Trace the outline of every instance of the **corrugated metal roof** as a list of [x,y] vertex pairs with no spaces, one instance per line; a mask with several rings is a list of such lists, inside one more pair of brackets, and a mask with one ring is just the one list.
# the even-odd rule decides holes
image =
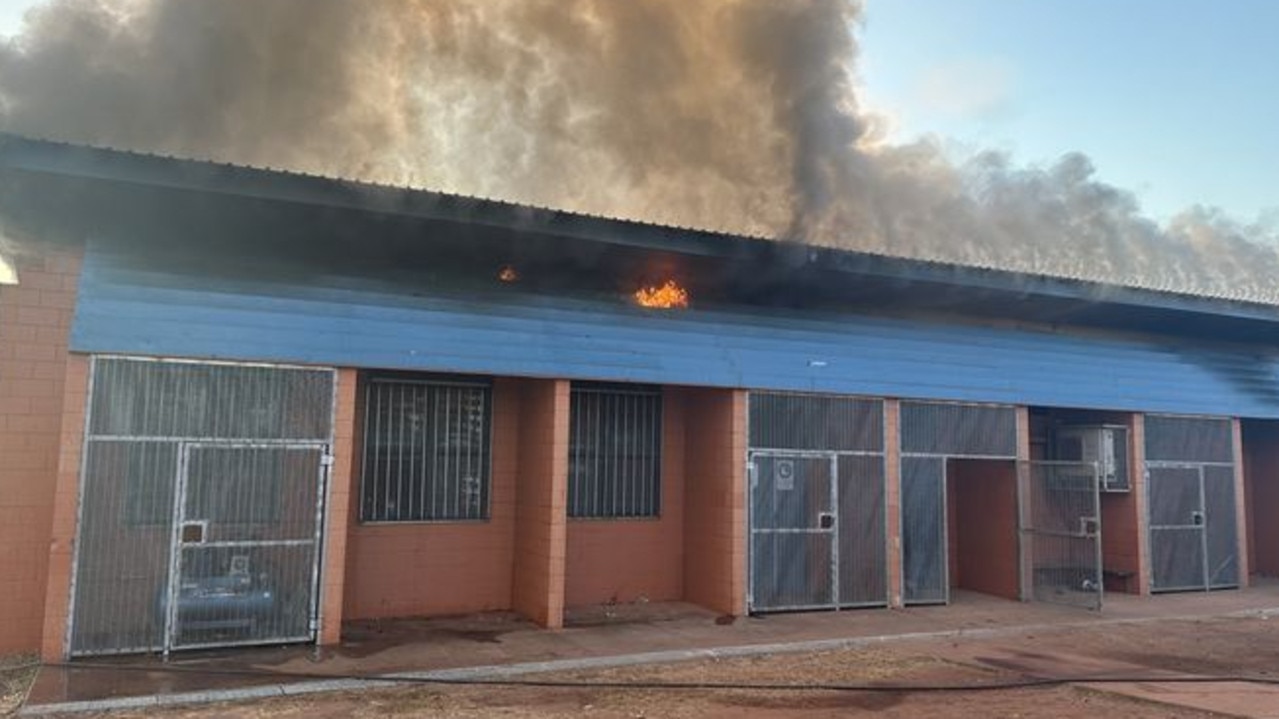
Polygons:
[[913,398],[1279,418],[1279,363],[1274,356],[1224,346],[939,323],[858,315],[723,307],[670,313],[645,311],[619,302],[552,297],[511,291],[452,293],[339,271],[308,280],[264,260],[243,273],[213,257],[189,259],[183,268],[95,243],[86,260],[71,345],[75,351],[299,362],[346,366],[860,394]]
[[1279,321],[1275,306],[1249,297],[1179,291],[1168,287],[1119,286],[1085,278],[1018,272],[987,265],[969,265],[796,243],[762,237],[648,222],[641,219],[586,214],[500,200],[266,168],[230,164],[207,159],[179,158],[104,147],[93,147],[0,134],[0,169],[39,173],[329,206],[432,219],[442,219],[590,239],[605,243],[636,246],[697,255],[732,255],[752,246],[788,244],[790,253],[809,253],[809,261],[851,272],[1008,290],[1018,294],[1069,297],[1119,304],[1143,305],[1235,316],[1246,315]]

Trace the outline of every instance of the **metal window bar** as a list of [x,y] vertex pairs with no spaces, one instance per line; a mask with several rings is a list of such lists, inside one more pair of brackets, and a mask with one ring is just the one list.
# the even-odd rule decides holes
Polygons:
[[365,385],[364,452],[361,491],[361,521],[368,523],[387,522],[472,521],[489,519],[492,387],[488,381],[474,382],[370,378]]
[[660,516],[661,494],[662,394],[659,388],[575,383],[571,389],[568,515],[574,518],[650,518]]

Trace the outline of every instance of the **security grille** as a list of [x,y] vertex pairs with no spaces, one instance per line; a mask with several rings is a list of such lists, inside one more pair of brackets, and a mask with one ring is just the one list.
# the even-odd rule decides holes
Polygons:
[[325,462],[332,429],[333,372],[325,370],[95,357],[82,473],[69,643],[72,655],[158,651],[203,646],[275,643],[313,639]]
[[1146,458],[1150,460],[1172,462],[1201,462],[1233,464],[1234,456],[1231,421],[1223,419],[1179,416],[1147,415],[1145,419]]
[[361,521],[369,522],[476,520],[488,518],[490,485],[491,383],[483,381],[374,377],[366,381],[364,404],[364,451],[361,487]]
[[834,396],[778,393],[753,393],[750,399],[750,446],[757,449],[772,448],[796,450],[883,452],[883,405],[881,401]]
[[938,457],[915,457],[903,456],[901,460],[901,490],[903,589],[905,601],[916,604],[945,603],[948,599],[946,495],[945,490],[945,459]]
[[883,405],[881,401],[837,396],[772,393],[753,393],[750,402],[750,609],[757,612],[886,605],[887,601]]
[[1147,484],[1151,565],[1151,589],[1158,592],[1231,588],[1239,585],[1233,429],[1229,420],[1207,418],[1148,415],[1145,420]]
[[985,457],[1012,458],[1016,456],[1017,443],[1016,428],[1016,413],[1013,407],[966,404],[903,402],[901,408],[902,453],[907,454],[940,455],[951,457]]
[[947,460],[952,458],[1015,459],[1017,451],[1017,424],[1015,408],[1006,406],[931,402],[901,402],[900,410],[902,554],[904,601],[908,604],[945,603],[949,598],[949,587],[946,506]]
[[662,395],[659,388],[600,384],[574,383],[571,390],[568,516],[576,518],[639,518],[659,516],[661,504]]
[[1023,551],[1029,552],[1032,593],[1037,601],[1100,609],[1102,600],[1102,570],[1100,510],[1100,469],[1098,464],[1089,462],[1025,462],[1020,470],[1027,473],[1026,523],[1023,529]]

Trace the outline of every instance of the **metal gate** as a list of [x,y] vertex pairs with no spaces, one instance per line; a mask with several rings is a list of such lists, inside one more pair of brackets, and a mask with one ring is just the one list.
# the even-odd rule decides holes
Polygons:
[[882,402],[857,398],[777,393],[754,393],[751,398],[751,448],[748,458],[750,474],[749,607],[755,612],[883,606],[887,604],[887,576]]
[[75,656],[313,640],[318,616],[319,551],[334,393],[332,370],[100,357],[93,360],[76,541],[68,645]]
[[1233,428],[1229,420],[1219,418],[1149,415],[1145,418],[1146,478],[1150,551],[1151,590],[1157,592],[1217,589],[1238,587],[1239,579]]
[[327,449],[310,445],[183,444],[170,577],[163,605],[168,649],[305,641],[312,639],[321,510],[320,496]]
[[1150,524],[1151,591],[1175,591],[1229,588],[1238,586],[1234,477],[1233,466],[1159,462],[1147,462]]
[[1035,461],[1022,463],[1027,493],[1023,505],[1022,551],[1028,555],[1032,596],[1039,601],[1100,609],[1103,595],[1100,495],[1100,471],[1095,463]]

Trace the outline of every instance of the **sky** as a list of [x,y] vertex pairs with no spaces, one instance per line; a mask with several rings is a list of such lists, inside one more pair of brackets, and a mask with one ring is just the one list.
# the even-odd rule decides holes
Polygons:
[[[1146,212],[1161,221],[1194,204],[1220,207],[1240,220],[1279,219],[1279,47],[1273,36],[1279,25],[1279,2],[1265,0],[866,0],[866,19],[859,31],[862,54],[858,65],[863,104],[886,117],[890,140],[905,142],[922,135],[934,135],[958,157],[986,148],[1007,151],[1018,164],[1048,164],[1067,152],[1082,151],[1092,158],[1100,179],[1133,192]],[[0,35],[19,31],[23,12],[33,0],[0,0]]]

